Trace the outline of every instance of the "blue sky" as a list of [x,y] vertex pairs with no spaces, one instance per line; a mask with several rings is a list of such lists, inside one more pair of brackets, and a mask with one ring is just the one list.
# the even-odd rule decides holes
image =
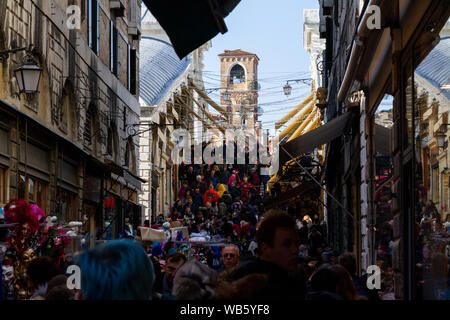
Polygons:
[[[309,55],[303,47],[303,9],[313,9],[318,8],[318,0],[242,0],[225,20],[228,30],[226,34],[218,34],[212,41],[212,48],[206,52],[204,60],[205,68],[204,79],[206,89],[219,87],[220,62],[217,55],[227,50],[241,49],[257,54],[259,58],[259,77],[261,86],[259,103],[263,109],[263,114],[260,118],[265,128],[273,128],[273,123],[301,101],[310,91],[310,86],[294,83],[290,83],[293,88],[292,93],[289,97],[285,96],[282,88],[288,79],[295,79],[309,76],[309,68],[310,60]],[[218,101],[218,90],[209,94],[212,98]]]

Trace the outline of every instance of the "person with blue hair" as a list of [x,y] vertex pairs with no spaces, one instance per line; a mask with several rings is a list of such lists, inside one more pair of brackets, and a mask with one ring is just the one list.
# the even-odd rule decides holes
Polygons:
[[145,250],[138,244],[131,240],[115,240],[108,243],[83,252],[78,258],[78,264],[81,270],[81,285],[82,297],[76,297],[88,300],[148,300],[152,297],[152,292],[155,276],[153,266]]

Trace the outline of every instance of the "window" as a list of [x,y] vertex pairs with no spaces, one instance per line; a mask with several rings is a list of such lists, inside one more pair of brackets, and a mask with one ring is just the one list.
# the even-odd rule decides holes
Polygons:
[[118,42],[119,37],[118,30],[113,20],[111,20],[110,23],[110,69],[112,73],[116,76],[118,76],[119,64],[119,40]]
[[60,221],[63,223],[67,223],[71,221],[75,221],[78,220],[77,207],[78,209],[77,202],[77,196],[75,193],[68,191],[64,189],[60,189],[59,194],[59,205]]
[[[448,103],[439,92],[445,84],[445,80],[439,79],[439,72],[448,72],[448,53],[446,49],[450,43],[450,38],[444,38],[441,32],[441,41],[433,44],[434,48],[428,47],[419,39],[412,51],[414,66],[413,79],[406,84],[406,106],[412,110],[407,113],[408,142],[412,146],[415,165],[412,184],[415,192],[412,196],[415,202],[415,210],[414,214],[417,232],[414,233],[414,244],[415,254],[413,264],[420,267],[415,270],[414,278],[420,281],[417,299],[432,300],[450,300],[450,286],[448,280],[448,227],[445,223],[448,218],[449,212],[447,201],[449,193],[445,183],[448,178],[448,150],[444,144],[439,146],[438,137],[441,131],[447,132],[448,128],[441,125],[448,122],[446,114]],[[448,132],[444,139],[448,141]]]
[[7,169],[2,167],[0,167],[0,204],[6,204],[6,199],[7,189],[6,191],[7,185]]
[[36,178],[29,176],[25,177],[22,173],[19,178],[18,193],[18,198],[22,198],[26,200],[30,203],[36,204],[44,211],[46,211],[46,203],[47,197],[48,183],[40,180]]
[[137,92],[137,76],[136,72],[137,62],[136,53],[136,49],[133,49],[129,43],[128,46],[128,63],[127,68],[128,84],[128,88],[131,94],[135,95]]
[[233,66],[230,72],[230,83],[233,84],[241,83],[245,83],[245,72],[242,66],[238,64],[234,65],[236,66]]
[[88,0],[88,30],[89,46],[98,56],[99,52],[99,26],[100,22],[99,15],[100,8],[97,0]]

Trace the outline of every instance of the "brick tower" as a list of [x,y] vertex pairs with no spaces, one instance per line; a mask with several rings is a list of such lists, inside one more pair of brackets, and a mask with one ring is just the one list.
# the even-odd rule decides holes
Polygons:
[[233,126],[251,129],[255,129],[258,125],[258,116],[257,112],[258,102],[258,65],[259,59],[256,54],[237,49],[238,50],[227,50],[223,53],[218,55],[221,62],[221,105],[225,106],[229,115],[229,124]]

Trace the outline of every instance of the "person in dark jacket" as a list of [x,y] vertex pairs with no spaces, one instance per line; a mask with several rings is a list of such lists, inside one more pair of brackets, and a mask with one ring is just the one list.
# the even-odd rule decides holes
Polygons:
[[310,290],[307,296],[307,300],[344,300],[341,296],[336,293],[337,283],[338,285],[338,279],[337,275],[333,271],[326,267],[321,267],[318,271],[314,273],[311,279],[310,286]]
[[360,298],[365,298],[369,300],[380,300],[377,290],[369,290],[366,283],[367,279],[367,276],[358,277],[356,273],[356,261],[355,257],[353,253],[348,252],[340,255],[338,259],[338,263],[346,269],[350,275]]
[[194,192],[193,197],[192,195],[193,202],[192,207],[192,211],[195,215],[196,214],[199,212],[199,208],[203,205],[203,195],[200,190],[201,189],[197,187]]
[[186,175],[186,179],[188,183],[189,186],[191,186],[195,183],[196,179],[196,174],[193,167],[191,166],[189,166]]
[[309,232],[308,228],[308,224],[304,219],[302,222],[302,226],[299,230],[299,236],[300,244],[308,244],[308,236]]
[[297,245],[298,237],[295,221],[288,215],[282,211],[272,210],[267,213],[260,223],[256,233],[256,238],[260,254],[259,259],[251,260],[240,265],[229,277],[230,281],[235,281],[252,274],[263,274],[267,276],[267,283],[261,288],[252,293],[250,298],[255,299],[267,299],[271,300],[286,299],[304,300],[306,292],[305,278],[301,271],[298,258],[299,250]]

